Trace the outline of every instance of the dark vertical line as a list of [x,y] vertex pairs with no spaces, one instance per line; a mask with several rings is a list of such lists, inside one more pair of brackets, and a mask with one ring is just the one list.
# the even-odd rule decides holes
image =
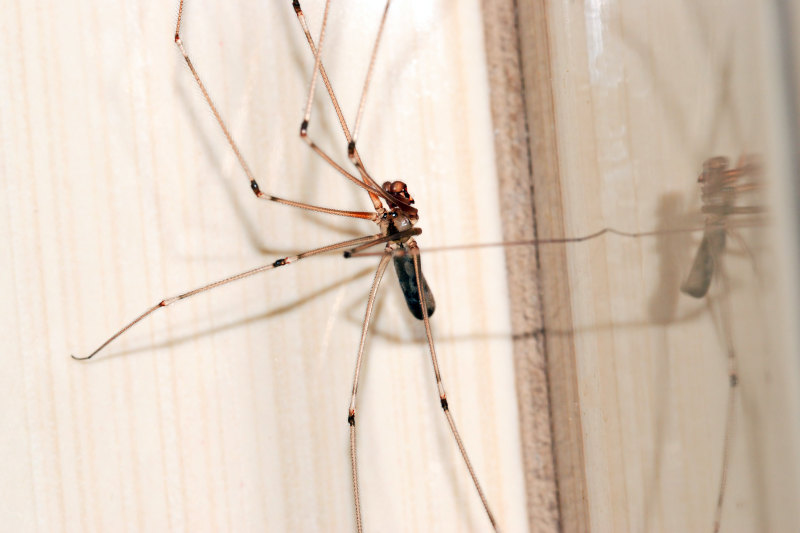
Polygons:
[[[775,5],[776,11],[777,36],[780,71],[783,75],[783,93],[776,96],[782,100],[782,107],[785,111],[786,121],[786,127],[788,135],[787,146],[791,147],[787,159],[789,174],[786,181],[791,192],[792,204],[792,210],[794,217],[795,251],[800,250],[800,188],[800,133],[800,111],[798,107],[798,89],[796,64],[793,37],[791,2],[778,0]],[[800,302],[800,294],[795,294],[795,302]],[[796,257],[795,262],[800,261],[800,257]]]
[[[541,260],[538,249],[529,247],[513,247],[505,250],[509,292],[515,375],[529,530],[552,533],[560,531],[560,514],[557,482],[550,386],[544,328],[545,312],[542,288]],[[525,70],[522,31],[525,32],[517,0],[483,0],[485,46],[490,87],[490,104],[494,133],[495,163],[499,184],[499,199],[502,216],[503,240],[508,241],[530,241],[538,236],[537,217],[534,193],[535,168],[533,161],[534,144],[531,136],[535,128],[531,125],[524,78]]]

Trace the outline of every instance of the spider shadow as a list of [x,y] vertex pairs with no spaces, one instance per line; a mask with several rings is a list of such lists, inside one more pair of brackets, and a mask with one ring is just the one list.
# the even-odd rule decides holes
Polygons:
[[[294,250],[273,247],[264,242],[263,233],[259,231],[253,218],[247,214],[250,210],[244,206],[243,195],[253,198],[252,193],[241,194],[247,184],[237,176],[235,180],[228,176],[220,157],[230,148],[220,134],[218,125],[214,124],[210,129],[203,126],[201,119],[200,108],[208,113],[208,106],[202,98],[198,99],[197,91],[190,91],[188,86],[197,87],[187,72],[183,61],[176,63],[176,70],[174,78],[174,88],[182,105],[185,116],[201,146],[205,157],[212,169],[212,174],[218,179],[219,187],[244,230],[247,240],[252,248],[262,254],[269,255],[286,255]],[[304,210],[295,210],[297,215],[312,224],[322,228],[336,231],[347,236],[360,236],[364,234],[346,226],[329,222],[327,218]],[[300,46],[289,46],[288,55],[294,68],[295,73],[304,75],[312,69],[313,57],[308,49],[299,50]],[[337,129],[339,123],[332,124],[329,116],[324,112],[324,99],[317,97],[314,102],[315,117],[312,124],[328,136]],[[319,174],[319,165],[324,162],[320,159],[311,163],[311,168],[299,173],[304,184],[299,187],[301,191],[315,190],[318,186],[309,182],[315,175]],[[310,157],[316,157],[310,149],[303,145],[299,135],[296,138],[298,149],[307,151]],[[298,87],[298,102],[304,98],[306,88]],[[301,194],[300,198],[292,199],[303,202],[314,202],[306,198],[307,194]],[[237,160],[234,165],[234,173],[243,174]],[[238,123],[228,126],[233,133],[239,128]],[[257,167],[253,169],[256,179],[261,180]],[[244,102],[250,101],[251,94],[243,94]],[[283,42],[293,42],[287,32]],[[221,144],[225,144],[225,149],[217,152]],[[296,21],[288,21],[292,27],[296,26]],[[354,196],[361,191],[354,187]],[[298,115],[298,130],[302,117]],[[268,207],[288,208],[276,205]],[[249,85],[247,90],[252,91],[253,87]],[[287,24],[279,26],[286,29]],[[226,116],[224,109],[221,115]]]

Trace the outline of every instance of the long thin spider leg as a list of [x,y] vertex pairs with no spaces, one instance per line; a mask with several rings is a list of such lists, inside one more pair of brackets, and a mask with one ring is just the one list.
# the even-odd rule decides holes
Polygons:
[[752,249],[747,244],[741,233],[733,228],[729,228],[728,233],[736,242],[742,250],[744,250],[751,263],[755,276],[760,282],[762,279],[756,256]]
[[[412,253],[415,273],[423,318],[424,325],[439,396],[441,406],[446,417],[453,436],[474,484],[492,527],[497,533],[499,529],[486,497],[482,489],[468,455],[449,408],[434,346],[424,290],[420,281],[422,277],[418,253]],[[409,240],[407,246],[413,250],[417,248],[416,242]]]
[[[402,238],[420,235],[422,232],[421,228],[411,228],[394,234],[386,235],[380,239],[379,239],[374,242],[366,243],[353,248],[344,252],[344,257],[348,258],[360,255],[361,251],[372,247],[383,242],[393,241],[397,241]],[[382,255],[386,253],[385,250]]]
[[346,139],[350,142],[352,138],[341,108],[335,95],[325,69],[321,60],[321,44],[324,37],[327,20],[330,4],[330,0],[327,0],[324,13],[320,34],[320,45],[318,48],[315,44],[300,4],[299,0],[293,0],[292,3],[296,16],[312,52],[315,58],[314,70],[312,74],[312,78],[309,89],[303,122],[307,125],[311,114],[311,105],[315,90],[317,73],[320,74],[326,87],[339,122]]
[[717,303],[720,315],[722,334],[726,348],[729,384],[725,418],[722,450],[721,469],[717,500],[714,514],[713,533],[718,533],[720,529],[724,501],[727,485],[731,446],[735,429],[735,402],[737,394],[739,381],[737,360],[730,329],[730,313],[727,305],[730,289],[727,276],[720,257],[716,257],[714,262],[717,266],[717,278],[723,287],[721,299]]
[[378,289],[387,266],[391,257],[391,253],[384,253],[377,268],[369,295],[362,328],[352,388],[351,398],[348,413],[348,423],[350,427],[350,451],[357,531],[361,533],[363,528],[360,504],[357,469],[356,438],[356,400],[360,373],[367,334]]
[[735,429],[735,418],[734,414],[736,393],[738,389],[738,376],[735,369],[735,357],[733,351],[728,351],[729,365],[729,385],[724,430],[721,471],[713,525],[713,533],[718,533],[721,526],[721,520],[728,475],[728,470],[732,440],[732,436]]
[[315,249],[279,259],[270,264],[261,266],[217,281],[169,298],[164,299],[141,314],[110,337],[88,356],[80,357],[71,354],[72,359],[81,360],[87,360],[91,358],[139,322],[160,308],[166,307],[176,302],[224,285],[282,266],[292,263],[311,256],[359,245],[381,238],[383,234],[377,234],[349,240]]
[[[348,139],[348,157],[357,169],[364,180],[374,184],[375,183],[364,165],[357,148],[356,143],[368,92],[369,84],[371,80],[375,62],[377,57],[377,53],[387,18],[391,0],[387,0],[379,26],[378,32],[374,43],[368,68],[363,87],[353,132],[352,139]],[[399,201],[404,207],[404,211],[409,212],[417,212],[408,202]]]
[[753,215],[762,214],[767,211],[765,207],[761,206],[718,206],[710,205],[701,207],[701,212],[705,214],[716,215],[727,217],[729,215]]
[[[760,189],[761,185],[759,178],[761,165],[755,156],[741,156],[735,168],[727,169],[727,159],[720,157],[708,159],[703,166],[703,171],[698,180],[702,185],[702,212],[706,214],[706,229],[689,275],[681,287],[681,291],[698,298],[706,296],[713,274],[722,289],[719,296],[709,300],[709,309],[717,311],[719,328],[727,355],[728,379],[729,383],[724,423],[719,484],[713,522],[713,532],[717,533],[720,529],[727,484],[731,450],[735,429],[735,407],[739,381],[736,355],[731,331],[728,301],[730,294],[729,281],[725,271],[723,257],[727,235],[732,235],[751,257],[757,274],[757,268],[753,256],[740,234],[732,229],[729,221],[730,215],[752,215],[766,212],[762,206],[740,206],[735,204],[742,194]],[[746,177],[756,181],[743,181]]]
[[352,137],[349,141],[348,146],[348,155],[351,161],[356,167],[362,175],[369,175],[364,166],[356,147],[357,138],[364,109],[369,86],[372,76],[379,46],[385,25],[391,0],[387,0],[379,26],[378,31],[373,47],[367,72],[365,77]]
[[[705,225],[703,226],[636,232],[628,232],[610,228],[604,228],[593,233],[577,237],[555,238],[544,238],[527,240],[509,241],[460,245],[425,247],[424,252],[428,253],[488,248],[559,244],[569,244],[582,242],[598,238],[607,234],[628,238],[637,238],[647,236],[656,236],[680,233],[688,233],[704,231],[709,227]],[[353,253],[349,257],[362,257],[382,255],[382,252],[359,252]],[[398,249],[393,252],[395,257],[417,253],[420,251]]]
[[392,0],[387,0],[380,23],[377,35],[373,47],[367,72],[365,78],[356,118],[354,125],[352,136],[352,142],[354,146],[357,141],[358,134],[363,113],[365,106],[368,90],[375,64],[380,41],[384,30],[390,4]]
[[[344,173],[344,169],[333,161],[308,135],[311,113],[311,106],[314,96],[316,84],[316,75],[318,71],[322,78],[348,145],[352,146],[352,137],[324,66],[321,59],[321,42],[324,38],[327,16],[330,0],[327,0],[320,33],[320,47],[316,46],[301,7],[298,0],[293,0],[292,4],[299,23],[315,59],[314,69],[308,95],[306,108],[300,130],[300,136],[313,150],[338,171]],[[397,201],[388,196],[368,173],[356,151],[356,156],[359,161],[358,169],[362,179],[364,187],[369,190],[371,199],[376,210],[382,209],[378,197],[383,198],[388,201]]]
[[[183,16],[184,0],[180,0],[178,15],[174,38],[176,44],[180,50],[189,69],[202,94],[240,165],[250,182],[250,188],[257,198],[299,208],[345,217],[374,220],[374,213],[338,210],[284,199],[262,192],[251,170],[212,99],[188,55],[181,38],[180,33]],[[344,174],[360,187],[369,189],[358,179],[341,169]]]
[[[307,134],[310,122],[312,105],[316,87],[317,73],[321,75],[327,90],[341,127],[349,144],[352,138],[341,109],[321,60],[322,44],[324,40],[325,32],[330,5],[330,0],[326,1],[319,39],[319,47],[315,46],[302,9],[298,0],[293,0],[293,7],[299,23],[305,35],[315,59],[313,71],[308,93],[306,106],[300,130],[300,136],[308,145],[314,151],[327,162],[340,172],[346,172],[342,167],[334,162],[331,157],[318,146]],[[378,197],[383,195],[374,180],[367,180],[362,172],[362,180],[368,191],[376,212],[383,208]],[[369,188],[375,189],[370,192]]]

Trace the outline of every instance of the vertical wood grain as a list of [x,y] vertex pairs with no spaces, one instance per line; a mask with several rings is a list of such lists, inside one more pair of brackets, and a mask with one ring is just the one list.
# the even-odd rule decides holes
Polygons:
[[[550,401],[551,390],[561,390],[562,377],[555,362],[548,365],[543,327],[541,291],[543,282],[539,262],[542,256],[535,246],[508,246],[505,252],[507,265],[512,327],[514,338],[515,375],[520,415],[520,428],[527,494],[529,530],[539,532],[559,531],[561,527],[556,480]],[[529,138],[542,139],[540,134],[551,130],[539,124],[531,124],[531,116],[526,114],[526,107],[547,102],[533,89],[523,92],[523,65],[521,49],[536,50],[527,40],[529,27],[518,24],[525,17],[516,11],[515,2],[501,1],[484,1],[483,10],[490,83],[495,155],[499,184],[504,240],[517,243],[534,240],[536,236],[534,201],[543,198],[533,188],[533,171],[539,172],[543,154],[530,152]],[[554,449],[566,451],[574,447],[561,446]]]
[[628,2],[519,2],[522,63],[529,126],[538,237],[584,236],[607,226],[628,231],[666,231],[702,225],[697,177],[705,159],[723,154],[734,162],[742,154],[759,154],[765,159],[765,192],[748,196],[748,201],[770,207],[770,225],[736,228],[709,296],[697,301],[678,292],[700,237],[682,232],[632,240],[609,236],[581,244],[539,248],[545,338],[553,415],[553,433],[563,531],[712,531],[719,482],[728,381],[726,364],[729,345],[737,357],[740,383],[735,403],[728,482],[720,531],[794,531],[799,527],[792,503],[798,496],[797,352],[792,317],[796,317],[794,253],[785,243],[795,242],[797,229],[788,221],[785,184],[795,182],[786,154],[797,150],[786,121],[783,80],[795,66],[778,63],[789,40],[779,36],[775,4],[705,2],[665,6]]
[[[257,203],[173,43],[177,2],[46,2],[7,4],[0,19],[0,174],[2,185],[0,282],[6,361],[3,370],[0,510],[5,528],[15,531],[353,531],[348,452],[347,408],[361,320],[375,260],[313,259],[178,304],[142,323],[90,363],[75,363],[68,354],[89,352],[117,328],[160,299],[295,252],[376,231],[370,226]],[[379,180],[405,179],[421,211],[422,248],[502,241],[482,22],[479,2],[393,2],[358,144],[366,164]],[[361,387],[359,435],[364,515],[367,531],[486,531],[490,528],[441,415],[421,325],[408,315],[390,272],[380,294]],[[312,62],[290,2],[188,2],[184,42],[263,189],[275,195],[347,209],[370,208],[365,198],[313,155],[297,136]],[[450,405],[485,489],[505,531],[525,530],[527,522],[504,260],[501,248],[427,254],[423,264],[439,305],[432,324]],[[334,1],[324,58],[348,120],[352,120],[382,6],[378,1],[349,6]],[[344,164],[347,151],[326,100],[319,95],[310,134]],[[316,34],[321,18],[321,2],[302,2]]]

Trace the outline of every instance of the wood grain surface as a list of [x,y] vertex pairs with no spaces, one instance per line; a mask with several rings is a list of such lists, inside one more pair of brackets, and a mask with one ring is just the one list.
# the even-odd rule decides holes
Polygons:
[[[8,4],[0,18],[3,52],[0,79],[3,202],[2,309],[4,340],[0,506],[5,529],[19,531],[353,531],[347,412],[360,325],[376,259],[316,258],[176,304],[140,324],[89,363],[76,363],[68,355],[89,353],[112,332],[162,298],[305,249],[375,232],[370,224],[314,215],[256,201],[172,41],[178,2],[49,2]],[[422,247],[502,241],[481,10],[478,2],[395,3],[392,7],[358,142],[366,164],[379,180],[405,179],[421,211]],[[359,447],[365,524],[368,531],[486,531],[490,528],[441,413],[421,324],[409,315],[390,271],[379,296],[359,400]],[[265,192],[345,209],[369,209],[367,198],[314,156],[298,136],[312,60],[289,2],[189,2],[184,42]],[[505,531],[522,531],[527,524],[503,249],[495,248],[424,255],[425,272],[438,302],[433,329],[451,407],[482,483]],[[324,59],[349,121],[353,120],[382,5],[333,5]],[[347,162],[346,147],[326,100],[318,97],[309,133],[342,164]],[[321,2],[302,2],[316,34],[322,17]]]
[[797,72],[791,28],[798,20],[796,9],[777,10],[780,4],[706,1],[687,4],[647,4],[639,2],[519,2],[521,51],[528,119],[537,237],[581,236],[608,227],[629,231],[666,231],[701,224],[698,176],[707,157],[727,156],[733,165],[742,154],[758,154],[765,163],[763,191],[743,197],[741,203],[768,207],[770,225],[738,228],[732,233],[708,297],[698,300],[679,293],[700,240],[699,233],[666,233],[650,238],[627,239],[611,236],[569,246],[541,246],[538,253],[563,531],[712,532],[719,493],[728,387],[728,352],[736,355],[739,383],[733,406],[727,486],[719,531],[795,531],[800,527],[794,503],[798,497],[798,401],[796,239],[796,186],[796,94],[787,83]]
[[[796,66],[781,28],[797,26],[799,11],[764,3],[706,1],[691,3],[397,0],[392,4],[359,137],[364,162],[379,181],[404,179],[421,210],[422,248],[589,234],[602,228],[662,232],[703,225],[697,176],[708,157],[757,154],[765,161],[764,188],[745,199],[770,210],[764,224],[736,226],[709,297],[697,300],[679,293],[702,232],[678,232],[634,239],[609,236],[571,245],[472,248],[424,254],[425,273],[438,302],[432,325],[448,398],[468,450],[504,531],[711,532],[719,483],[728,382],[727,353],[733,350],[740,371],[720,532],[798,532],[800,417],[798,354],[796,184]],[[68,358],[91,351],[118,328],[158,300],[299,251],[375,232],[371,224],[310,214],[256,200],[172,40],[178,5],[172,2],[4,2],[0,11],[0,238],[0,326],[3,336],[0,516],[8,531],[353,531],[346,414],[360,327],[376,258],[319,257],[191,299],[152,315],[87,364]],[[408,314],[390,268],[379,296],[359,396],[359,448],[366,531],[490,531],[490,527],[441,415],[421,325]],[[265,192],[343,209],[369,209],[368,199],[312,154],[297,136],[313,62],[289,2],[189,0],[183,41]],[[348,121],[353,121],[383,3],[334,3],[323,57]],[[346,146],[328,101],[318,94],[309,134],[344,165]],[[302,2],[316,37],[324,2]]]

